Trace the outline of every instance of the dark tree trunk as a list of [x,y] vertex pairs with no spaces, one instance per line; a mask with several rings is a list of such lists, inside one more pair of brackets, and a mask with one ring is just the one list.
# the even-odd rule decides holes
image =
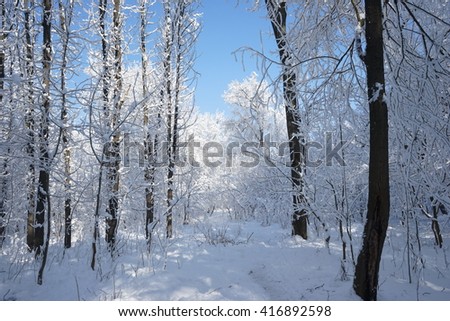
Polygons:
[[106,241],[112,255],[115,249],[118,224],[119,198],[120,178],[119,174],[120,166],[120,132],[118,128],[120,121],[120,112],[123,102],[122,92],[123,88],[122,71],[122,63],[121,32],[122,28],[121,7],[121,0],[113,0],[113,24],[114,28],[112,32],[114,47],[114,82],[113,97],[112,101],[113,105],[113,109],[111,113],[111,118],[110,127],[112,135],[107,157],[108,167],[108,182],[109,186],[108,191],[110,193],[108,202],[106,224]]
[[[171,30],[172,33],[176,33],[175,37],[171,35],[172,38],[176,39],[177,43],[171,45],[177,45],[175,61],[175,73],[174,94],[170,93],[169,97],[172,99],[173,95],[173,114],[170,123],[174,122],[168,130],[172,132],[168,134],[170,138],[168,141],[170,146],[168,146],[169,152],[168,183],[168,190],[167,195],[169,211],[167,217],[167,237],[171,238],[173,234],[173,215],[172,211],[173,193],[173,178],[175,171],[175,158],[177,153],[178,141],[179,104],[179,100],[181,81],[181,71],[183,46],[182,42],[183,34],[182,35],[183,22],[185,14],[186,4],[182,1],[177,3],[175,22],[175,30]],[[172,104],[169,105],[172,109]]]
[[389,219],[389,206],[390,201],[389,192],[388,134],[388,114],[385,93],[383,38],[382,7],[381,0],[365,0],[366,22],[366,36],[367,52],[364,60],[367,70],[367,82],[370,116],[370,146],[368,203],[367,220],[364,228],[362,248],[357,260],[353,287],[356,293],[364,300],[377,300],[377,295],[379,267]]
[[292,57],[287,46],[286,36],[287,18],[287,10],[285,1],[280,2],[273,0],[265,0],[269,16],[277,45],[280,59],[283,67],[282,73],[283,85],[283,92],[285,103],[285,107],[287,130],[289,142],[290,154],[291,179],[293,188],[293,204],[292,231],[293,235],[298,235],[307,240],[307,226],[308,224],[306,206],[306,199],[304,193],[303,170],[303,163],[304,153],[301,138],[301,118],[299,112],[299,107],[296,90],[296,74],[295,69],[292,65]]
[[103,175],[104,159],[105,152],[103,152],[102,157],[100,161],[100,166],[98,179],[97,186],[96,201],[96,205],[94,215],[94,226],[92,247],[91,270],[95,270],[97,250],[97,243],[99,239],[100,233],[99,231],[100,207],[102,188]]
[[25,42],[26,61],[25,61],[27,76],[27,86],[28,93],[26,99],[27,105],[25,115],[26,139],[27,139],[26,152],[29,159],[27,186],[28,191],[27,196],[27,237],[26,239],[28,248],[31,252],[36,250],[35,239],[35,221],[36,199],[36,178],[35,157],[36,153],[35,148],[35,116],[34,105],[35,101],[34,96],[34,85],[33,78],[35,74],[33,59],[34,61],[34,41],[33,34],[34,16],[31,8],[34,8],[34,1],[25,0],[24,6],[25,34]]
[[147,100],[149,92],[148,87],[148,79],[147,75],[148,69],[148,61],[146,45],[147,41],[146,31],[147,19],[147,0],[140,0],[140,45],[141,55],[142,77],[141,76],[144,102],[143,107],[143,122],[145,135],[144,139],[145,178],[144,176],[147,186],[145,189],[145,208],[146,212],[145,225],[145,235],[149,250],[151,245],[151,241],[152,231],[151,227],[154,221],[154,180],[155,170],[153,162],[156,158],[156,149],[157,135],[155,135],[155,144],[153,144],[151,133],[150,135],[149,106]]
[[[71,2],[66,11],[62,0],[59,0],[59,13],[60,21],[61,39],[63,43],[62,62],[60,70],[61,109],[61,118],[62,124],[61,133],[61,137],[63,145],[64,171],[64,191],[65,195],[64,206],[64,247],[67,249],[71,247],[72,243],[72,229],[71,186],[71,153],[69,143],[68,120],[66,80],[66,76],[68,60],[69,40],[70,35],[69,30],[73,6]],[[66,13],[69,15],[67,20]]]
[[[39,173],[37,199],[36,214],[36,225],[35,233],[37,249],[36,253],[41,254],[42,247],[42,262],[38,274],[37,284],[42,284],[43,280],[43,273],[46,265],[51,229],[51,218],[50,197],[49,193],[50,189],[49,139],[50,103],[51,64],[52,60],[51,35],[51,30],[52,0],[43,0],[43,54],[42,58],[43,70],[43,96],[42,115],[40,123],[39,138],[39,154],[39,163],[40,169]],[[45,221],[47,230],[46,237],[44,227]],[[44,243],[44,236],[45,238],[45,246]]]
[[166,237],[170,239],[173,235],[173,213],[172,209],[173,193],[173,182],[174,168],[172,144],[173,134],[173,121],[172,90],[172,83],[171,79],[172,75],[172,69],[171,64],[172,56],[172,52],[171,48],[173,39],[173,32],[171,20],[171,6],[170,1],[164,1],[165,27],[164,39],[165,43],[163,62],[165,87],[162,91],[162,102],[166,105],[167,115],[167,155],[168,161],[167,184],[167,208],[168,206],[166,217]]
[[[7,154],[2,163],[0,170],[0,249],[2,246],[5,235],[6,227],[6,211],[5,207],[8,196],[7,186],[8,168],[8,156]],[[3,93],[4,89],[5,69],[5,56],[4,47],[2,45],[0,53],[0,105],[3,109]],[[6,18],[5,4],[4,0],[0,0],[0,13],[1,17],[0,34],[0,43],[5,43],[6,35],[4,31],[6,26],[5,22]]]
[[109,103],[110,81],[110,75],[108,53],[108,46],[106,26],[106,12],[107,8],[108,0],[99,0],[99,23],[101,40],[102,48],[102,84],[102,91],[103,107],[105,122],[108,122],[109,118]]
[[436,245],[440,247],[438,248],[442,248],[443,244],[443,239],[438,219],[438,214],[440,206],[436,205],[433,205],[432,208],[433,215],[432,222],[432,229],[435,239]]
[[[110,79],[109,70],[108,47],[106,25],[106,21],[107,0],[99,0],[99,23],[101,42],[102,66],[102,73],[101,77],[102,89],[103,116],[104,120],[104,124],[106,128],[109,126],[109,85]],[[97,251],[97,246],[99,241],[100,233],[99,227],[100,223],[100,219],[101,197],[104,172],[109,146],[109,144],[104,144],[100,161],[100,163],[96,199],[96,203],[94,215],[94,226],[92,246],[92,256],[90,265],[92,270],[95,270]]]
[[[5,54],[4,49],[6,48],[2,45],[0,49],[0,102],[4,101],[3,100],[4,81],[5,77]],[[6,38],[6,34],[4,31],[6,26],[5,22],[6,18],[6,13],[4,0],[0,0],[0,15],[1,19],[0,32],[0,42],[4,42]]]
[[107,156],[108,172],[108,176],[107,178],[109,187],[108,190],[109,196],[107,208],[106,229],[105,239],[108,244],[108,247],[112,255],[115,248],[116,242],[116,238],[118,223],[118,218],[119,200],[118,196],[119,188],[119,169],[120,165],[119,144],[118,138],[115,134],[113,137],[113,142],[109,144],[110,148]]
[[36,205],[35,247],[36,246],[37,254],[40,254],[44,244],[45,230],[44,225],[46,218],[46,214],[48,210],[47,205],[47,199],[49,195],[49,140],[50,97],[50,88],[51,66],[52,55],[51,48],[51,15],[52,5],[51,0],[43,0],[43,54],[42,58],[43,70],[43,92],[41,116],[39,127],[39,168],[38,185]]

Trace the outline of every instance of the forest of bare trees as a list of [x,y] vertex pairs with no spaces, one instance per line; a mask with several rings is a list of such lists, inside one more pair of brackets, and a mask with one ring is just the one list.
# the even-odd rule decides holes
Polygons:
[[[380,264],[391,228],[398,232],[404,245],[403,266],[409,284],[421,279],[427,266],[423,249],[426,243],[433,247],[435,257],[447,260],[450,196],[450,12],[447,0],[253,1],[251,9],[266,16],[267,34],[277,51],[270,54],[259,48],[245,49],[242,54],[258,56],[259,70],[248,78],[230,83],[222,96],[232,111],[231,115],[199,113],[195,106],[197,42],[202,30],[202,0],[152,1],[98,0],[86,3],[73,0],[0,0],[0,250],[3,257],[0,281],[12,280],[29,263],[36,271],[36,282],[41,285],[52,276],[47,264],[57,256],[83,247],[90,259],[85,268],[105,277],[106,266],[128,252],[149,260],[157,256],[167,261],[168,250],[183,228],[219,214],[240,222],[256,221],[265,226],[277,224],[295,239],[299,235],[304,243],[319,240],[324,248],[338,248],[340,281],[352,280],[355,293],[363,300],[378,300]],[[212,235],[201,230],[207,239]]]

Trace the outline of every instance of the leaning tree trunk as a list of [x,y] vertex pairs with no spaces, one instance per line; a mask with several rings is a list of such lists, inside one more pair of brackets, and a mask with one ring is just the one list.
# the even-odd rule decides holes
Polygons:
[[292,65],[292,56],[287,47],[286,33],[287,21],[287,6],[285,1],[265,0],[267,9],[276,41],[280,59],[282,66],[283,92],[285,104],[286,121],[290,152],[290,158],[291,178],[293,189],[293,205],[292,228],[293,235],[298,235],[307,240],[307,220],[306,199],[304,194],[303,165],[304,152],[301,142],[301,118],[299,112],[299,107],[296,89],[297,77],[295,69]]
[[377,300],[377,294],[379,268],[389,217],[389,181],[388,146],[388,113],[385,95],[383,38],[382,9],[381,0],[365,0],[366,23],[366,44],[367,48],[364,60],[367,71],[367,83],[370,119],[370,147],[368,205],[367,218],[363,234],[363,245],[357,261],[353,286],[356,293],[364,300]]

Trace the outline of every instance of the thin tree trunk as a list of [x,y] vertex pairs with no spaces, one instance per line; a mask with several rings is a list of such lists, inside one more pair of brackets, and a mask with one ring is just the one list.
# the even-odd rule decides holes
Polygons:
[[37,254],[40,254],[44,243],[45,230],[44,226],[47,208],[47,199],[49,196],[49,149],[48,143],[49,135],[50,100],[50,80],[52,52],[51,51],[51,15],[52,5],[51,0],[43,0],[43,56],[42,60],[43,68],[43,91],[41,116],[39,126],[39,166],[38,187],[36,205],[35,247],[36,246]]
[[[51,218],[50,195],[49,196],[50,186],[49,141],[50,97],[51,63],[52,61],[51,36],[52,0],[43,0],[43,54],[42,58],[43,70],[43,97],[42,114],[40,122],[39,137],[39,163],[40,167],[38,185],[36,212],[36,221],[37,225],[35,231],[36,243],[38,247],[36,251],[36,255],[42,255],[42,259],[41,266],[38,272],[37,282],[40,286],[43,282],[43,275],[47,260],[50,237],[51,229]],[[44,225],[46,221],[46,226],[47,232],[45,238],[45,230]]]
[[[1,248],[5,237],[6,227],[6,204],[8,197],[7,183],[8,171],[8,156],[9,152],[7,152],[6,156],[0,169],[0,250]],[[0,34],[0,43],[2,44],[0,48],[0,105],[3,109],[3,93],[4,89],[5,69],[5,48],[3,44],[6,40],[6,35],[4,31],[6,26],[5,22],[6,18],[6,13],[4,0],[0,0],[0,13],[1,17]],[[9,147],[6,148],[9,150]]]
[[435,239],[436,245],[440,247],[438,248],[442,248],[443,244],[443,239],[438,219],[438,215],[440,204],[433,204],[432,207],[433,216],[432,221],[432,229]]
[[100,166],[98,180],[96,199],[96,205],[94,215],[94,226],[92,246],[91,269],[95,270],[96,263],[97,249],[97,243],[99,240],[100,232],[99,228],[100,216],[100,206],[102,189],[103,171],[104,158],[105,153],[103,151],[102,156],[100,163]]
[[[348,239],[351,257],[353,266],[355,266],[355,259],[352,239],[351,228],[351,223],[353,219],[350,217],[349,210],[349,205],[347,189],[347,181],[346,166],[342,166],[342,186],[341,197],[342,197],[341,201],[342,215],[345,215],[346,227],[346,231]],[[342,142],[344,141],[343,137],[342,122],[342,118],[340,113],[339,116],[339,133],[340,141]],[[345,164],[346,157],[344,151],[342,151],[342,159]],[[342,220],[340,221],[341,225],[340,227],[341,231],[341,237],[343,237],[343,231]],[[344,252],[345,252],[346,247],[345,245]],[[346,246],[346,241],[345,244]]]
[[173,234],[173,215],[172,211],[173,193],[173,178],[175,171],[175,158],[177,154],[179,130],[178,128],[179,118],[181,81],[182,49],[183,51],[182,36],[183,21],[185,18],[186,4],[183,0],[177,3],[176,9],[175,26],[176,30],[171,30],[171,32],[175,34],[170,36],[176,40],[172,42],[172,46],[176,46],[175,65],[175,73],[173,99],[173,115],[170,121],[174,123],[169,129],[170,133],[169,134],[170,139],[168,141],[169,145],[168,148],[169,152],[168,183],[167,204],[168,202],[167,229],[167,237],[170,238]]
[[110,81],[110,75],[108,53],[108,46],[106,26],[106,12],[107,8],[108,0],[99,0],[99,20],[100,32],[102,48],[102,69],[102,89],[103,109],[105,121],[107,123],[109,119],[109,103]]
[[58,0],[61,33],[61,38],[63,43],[62,62],[60,73],[61,106],[61,118],[62,124],[61,135],[63,146],[64,170],[64,192],[65,196],[64,205],[64,246],[66,249],[71,247],[72,243],[72,229],[71,186],[71,153],[69,143],[68,120],[68,114],[66,82],[66,76],[68,60],[69,39],[70,35],[69,27],[70,27],[73,9],[73,3],[71,0],[66,11],[62,0]]
[[113,0],[113,24],[114,60],[114,78],[113,101],[113,109],[111,115],[111,120],[110,127],[112,135],[107,156],[108,166],[108,181],[109,187],[108,192],[110,192],[107,209],[106,228],[106,241],[112,255],[115,249],[118,223],[119,199],[120,178],[119,174],[120,166],[120,132],[118,129],[120,118],[120,112],[123,102],[122,60],[121,35],[122,24],[121,13],[121,0]]
[[[108,47],[106,25],[106,21],[107,0],[99,0],[99,23],[101,42],[102,68],[101,80],[102,90],[102,99],[103,111],[104,127],[109,128],[109,93],[110,79],[109,70]],[[103,147],[101,156],[99,160],[99,170],[94,217],[94,225],[92,245],[91,269],[95,270],[97,255],[97,249],[100,236],[100,227],[101,193],[102,193],[104,169],[108,152],[109,144],[105,143]],[[90,109],[90,122],[92,125],[92,109]],[[93,143],[91,137],[91,148]]]
[[142,79],[142,86],[144,103],[143,108],[144,113],[143,122],[144,127],[145,163],[145,176],[144,176],[147,185],[145,189],[145,207],[146,211],[145,226],[145,235],[149,249],[150,249],[152,232],[151,226],[154,221],[154,179],[155,171],[153,163],[156,150],[156,146],[153,145],[152,138],[150,131],[148,96],[149,93],[148,88],[148,79],[147,75],[148,69],[148,61],[146,45],[147,39],[146,40],[147,10],[147,0],[140,0],[140,47],[141,53]]
[[379,267],[389,219],[389,174],[388,151],[388,111],[385,99],[384,60],[383,43],[382,5],[380,0],[365,0],[366,22],[366,42],[367,48],[364,60],[367,70],[367,83],[370,118],[370,144],[368,204],[367,219],[363,234],[363,244],[357,262],[353,287],[356,293],[364,300],[377,300]]
[[299,107],[296,90],[296,73],[292,63],[292,57],[287,47],[286,33],[287,23],[287,6],[285,1],[265,0],[268,12],[278,49],[280,60],[282,64],[283,93],[285,104],[286,121],[290,152],[290,158],[291,178],[293,189],[293,194],[292,198],[293,204],[292,229],[293,235],[298,235],[307,240],[307,212],[306,208],[307,204],[304,192],[303,167],[304,151],[301,142],[301,125],[302,121],[299,112]]
[[31,8],[34,8],[34,0],[24,0],[25,37],[25,48],[26,56],[25,61],[27,76],[27,92],[26,101],[27,105],[25,113],[26,141],[26,152],[29,160],[27,183],[27,237],[26,239],[28,248],[31,252],[36,250],[35,239],[35,221],[36,199],[36,178],[35,157],[36,153],[35,148],[35,117],[34,102],[35,104],[34,81],[35,72],[34,63],[34,37],[33,32],[34,18],[34,14]]
[[3,44],[5,42],[6,36],[5,29],[6,25],[5,23],[6,17],[6,13],[4,0],[0,0],[0,17],[1,21],[0,30],[0,41],[1,45],[0,50],[0,102],[3,102],[4,78],[5,80],[5,51],[4,53],[5,48]]
[[[8,172],[8,158],[6,157],[0,170],[0,194],[1,192],[0,199],[0,249],[2,248],[4,240],[6,236],[7,216],[6,203],[7,205],[8,194],[7,181],[9,173]],[[1,105],[1,99],[0,102]]]
[[[48,210],[47,205],[47,199],[49,195],[49,144],[48,146],[49,132],[50,104],[50,88],[51,66],[52,55],[51,48],[51,16],[52,4],[51,0],[43,0],[43,56],[42,60],[43,68],[43,92],[41,116],[39,126],[39,167],[38,186],[36,206],[35,244],[37,248],[37,254],[40,254],[44,243],[45,230],[44,225]],[[46,232],[51,233],[50,230]]]
[[173,213],[172,209],[173,193],[173,184],[174,166],[172,144],[173,135],[172,134],[173,111],[172,102],[172,80],[171,82],[172,72],[171,67],[172,53],[171,46],[172,48],[173,33],[171,21],[171,11],[170,2],[166,0],[164,3],[165,25],[164,37],[165,43],[163,62],[165,87],[162,92],[162,100],[165,105],[166,103],[167,117],[167,153],[168,161],[167,184],[167,208],[168,206],[166,217],[166,237],[170,239],[173,235]]

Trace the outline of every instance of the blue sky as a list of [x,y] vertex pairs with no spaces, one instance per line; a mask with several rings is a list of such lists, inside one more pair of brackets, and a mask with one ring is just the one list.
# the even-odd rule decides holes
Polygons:
[[[222,111],[227,112],[228,108],[221,97],[231,81],[236,80],[241,80],[250,75],[252,71],[258,72],[257,59],[249,52],[244,55],[240,53],[232,54],[241,47],[251,47],[257,50],[264,48],[264,52],[270,52],[275,46],[274,40],[268,36],[270,31],[270,23],[265,17],[264,8],[255,12],[250,12],[251,4],[241,0],[241,4],[237,4],[237,0],[204,0],[199,10],[203,13],[202,22],[202,31],[196,45],[198,57],[196,61],[195,68],[200,75],[198,81],[196,93],[196,105],[200,112],[211,112]],[[263,37],[263,44],[260,42]]]
[[[198,75],[195,99],[195,104],[199,111],[213,113],[217,111],[229,112],[229,107],[223,100],[222,95],[232,80],[242,80],[250,75],[254,70],[260,75],[258,61],[250,51],[245,53],[237,52],[240,48],[249,47],[267,54],[275,51],[275,41],[271,35],[271,26],[269,21],[266,17],[266,13],[264,5],[256,11],[250,10],[255,0],[202,0],[197,11],[203,15],[200,20],[202,27],[201,32],[195,45],[197,57],[194,68]],[[140,61],[140,57],[135,44],[131,44],[132,50],[136,50],[135,54],[127,55],[128,62]],[[138,15],[134,12],[130,17],[131,24],[137,24]],[[81,9],[80,15],[87,19],[87,13]],[[137,2],[131,0],[127,2],[130,8]],[[152,17],[152,21],[157,25],[159,17]],[[136,28],[134,32],[139,32]],[[154,36],[159,36],[156,32]]]

